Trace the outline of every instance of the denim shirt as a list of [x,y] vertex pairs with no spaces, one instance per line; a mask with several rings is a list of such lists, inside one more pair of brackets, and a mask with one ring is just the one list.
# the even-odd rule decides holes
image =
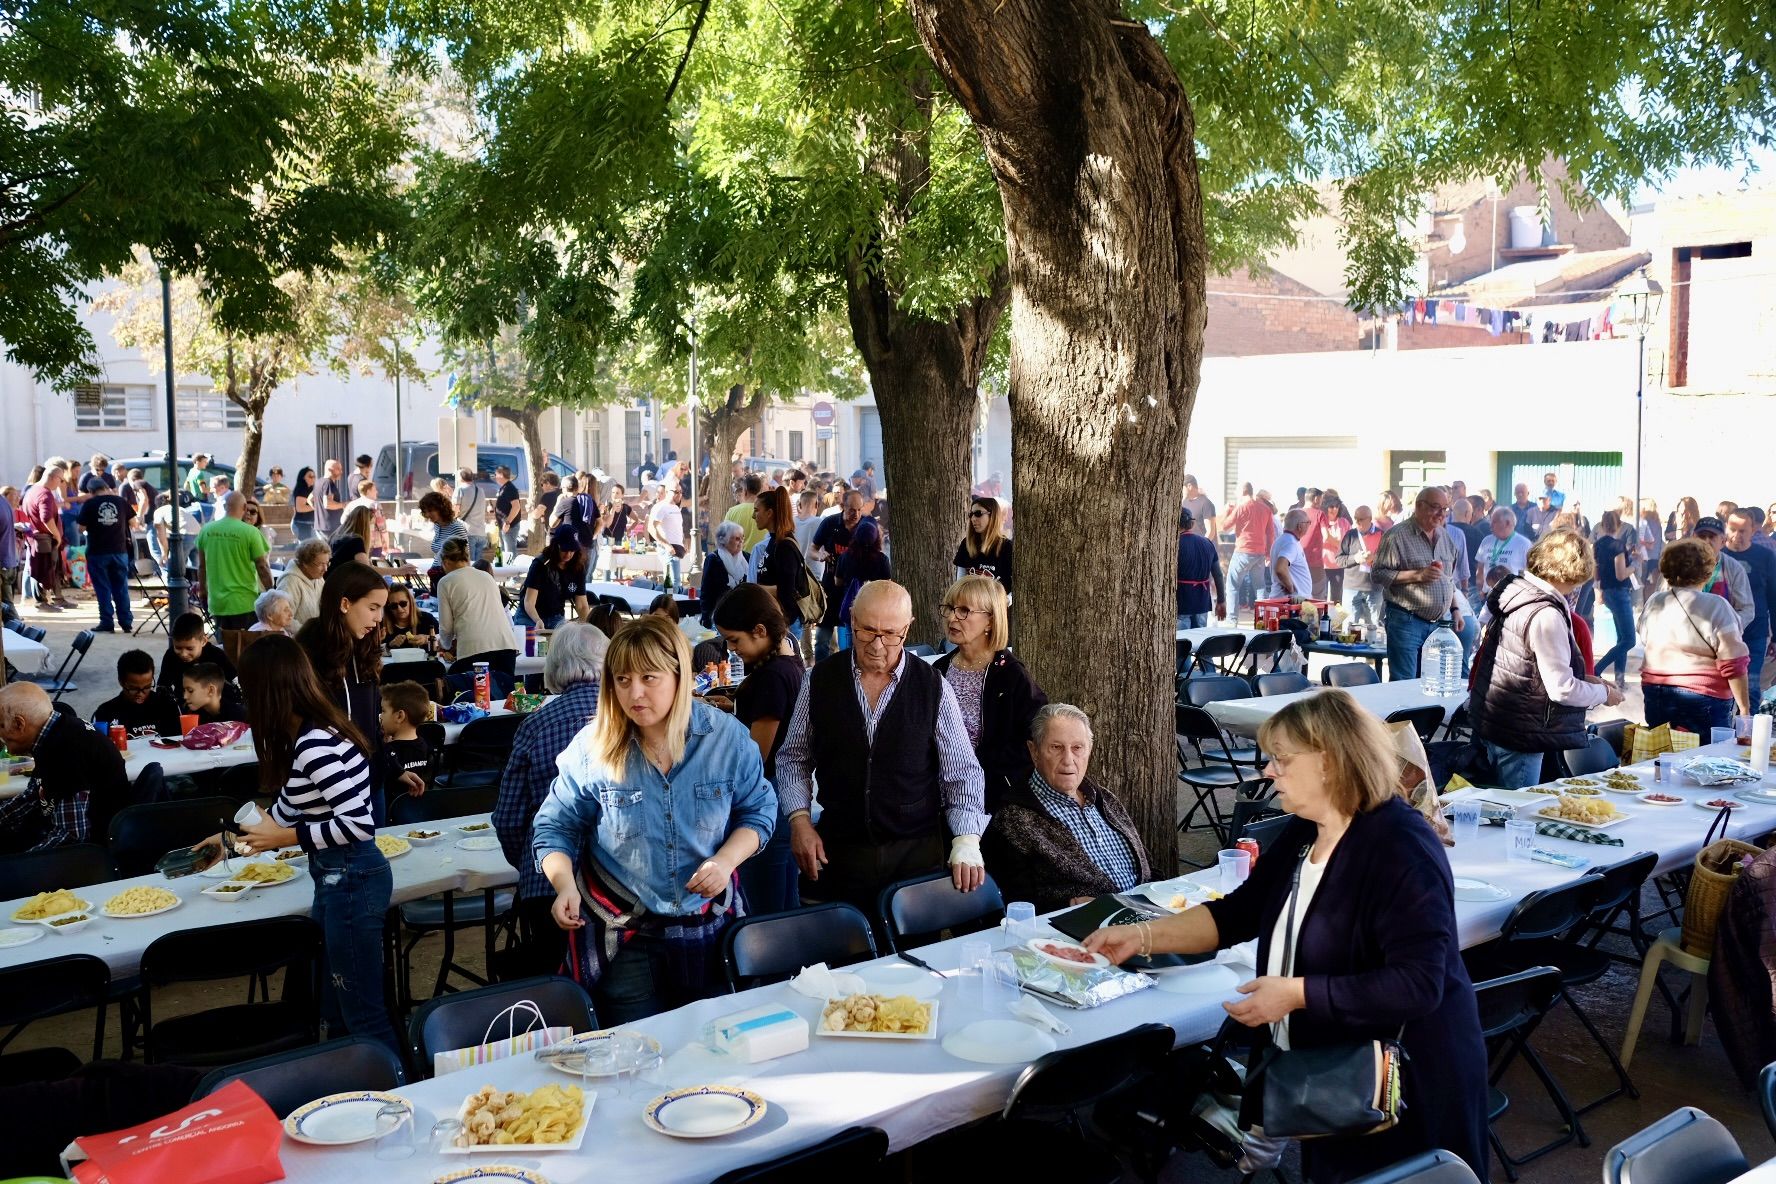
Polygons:
[[557,760],[557,776],[535,816],[532,849],[539,871],[544,855],[557,850],[577,860],[587,850],[651,912],[663,915],[694,915],[706,905],[705,899],[684,886],[704,861],[713,856],[736,827],[748,827],[758,834],[761,848],[772,834],[778,811],[776,792],[764,776],[761,753],[746,728],[724,713],[701,702],[693,702],[684,756],[664,778],[632,739],[623,778],[613,778],[595,767],[590,748],[592,728],[584,728]]

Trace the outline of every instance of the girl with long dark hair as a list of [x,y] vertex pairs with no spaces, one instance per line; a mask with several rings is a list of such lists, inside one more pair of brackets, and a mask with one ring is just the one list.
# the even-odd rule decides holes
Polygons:
[[292,531],[298,541],[306,541],[315,537],[315,511],[312,499],[315,491],[315,471],[312,466],[304,466],[298,473],[291,492],[292,518]]
[[994,577],[1011,595],[1013,575],[1013,540],[1003,533],[1003,515],[998,500],[989,496],[977,496],[972,499],[969,511],[967,532],[958,547],[953,562],[960,575],[980,574]]
[[544,551],[532,561],[524,580],[521,605],[514,620],[520,626],[532,625],[552,629],[559,627],[565,618],[565,609],[570,602],[582,620],[589,610],[585,587],[588,570],[587,557],[574,528],[565,525],[556,529]]
[[303,648],[295,641],[272,633],[243,651],[239,670],[258,763],[261,793],[275,797],[268,818],[242,829],[240,845],[257,853],[299,844],[309,856],[314,895],[311,914],[323,932],[326,965],[321,1006],[332,1035],[352,1034],[378,1040],[400,1055],[401,1047],[383,1000],[383,927],[393,888],[389,864],[375,844],[371,747],[366,737],[324,691]]
[[758,553],[756,583],[773,591],[789,633],[800,639],[803,619],[797,602],[804,581],[805,561],[795,539],[795,519],[787,490],[777,488],[760,492],[754,504],[755,524],[768,535]]

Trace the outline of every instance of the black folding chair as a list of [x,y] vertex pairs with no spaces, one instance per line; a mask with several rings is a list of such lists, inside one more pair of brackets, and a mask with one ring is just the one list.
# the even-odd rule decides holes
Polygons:
[[1436,732],[1444,723],[1444,714],[1442,708],[1434,705],[1428,705],[1419,707],[1399,709],[1385,717],[1385,722],[1390,724],[1403,722],[1410,725],[1425,745],[1431,743]]
[[1237,631],[1224,634],[1214,634],[1204,639],[1195,648],[1194,664],[1198,670],[1213,670],[1223,675],[1232,675],[1234,664],[1245,647],[1245,637]]
[[1348,688],[1380,683],[1380,676],[1370,664],[1365,662],[1347,662],[1328,665],[1321,672],[1321,684],[1329,687]]
[[1725,1184],[1750,1170],[1747,1161],[1733,1136],[1721,1123],[1695,1107],[1682,1107],[1612,1147],[1605,1157],[1602,1174],[1603,1184]]
[[1615,768],[1621,763],[1618,753],[1608,740],[1593,735],[1583,748],[1561,750],[1560,756],[1570,776],[1581,777]]
[[399,1057],[382,1042],[363,1037],[349,1036],[310,1047],[272,1055],[214,1069],[201,1080],[194,1091],[193,1100],[205,1098],[233,1080],[242,1080],[282,1119],[305,1103],[333,1093],[394,1090],[407,1082]]
[[59,700],[64,693],[79,690],[78,685],[72,681],[74,676],[95,639],[96,635],[92,630],[80,630],[71,642],[69,651],[54,674],[21,674],[17,680],[35,683],[51,693],[53,701]]
[[[141,958],[141,986],[135,1005],[145,1038],[145,1060],[202,1066],[228,1065],[314,1044],[318,1039],[318,976],[322,944],[321,928],[307,916],[269,918],[174,931],[152,941]],[[153,991],[173,984],[245,979],[247,987],[246,1001],[154,1022],[152,1013]],[[279,998],[272,999],[269,977],[282,970],[283,986]]]
[[119,877],[141,876],[153,870],[160,858],[177,847],[189,847],[218,833],[231,822],[239,804],[229,797],[208,796],[126,806],[112,817],[109,826],[109,846]]
[[165,631],[168,627],[166,612],[171,600],[163,575],[151,557],[137,556],[132,563],[132,582],[136,594],[142,598],[149,612],[143,615],[132,635],[139,636],[145,632]]
[[[419,1005],[408,1023],[415,1075],[430,1077],[434,1053],[478,1046],[486,1041],[489,1027],[500,1014],[520,1001],[535,1004],[545,1026],[568,1027],[577,1033],[597,1029],[592,999],[576,981],[563,976],[539,976],[434,998]],[[519,1019],[517,1031],[525,1030],[525,1020]]]
[[447,669],[447,675],[474,674],[476,664],[487,663],[491,671],[498,672],[511,678],[515,677],[516,650],[506,650],[502,649],[456,658]]
[[769,1161],[732,1170],[714,1179],[713,1184],[872,1184],[884,1179],[883,1164],[888,1148],[887,1134],[875,1127],[853,1127],[816,1145],[791,1152]]
[[1452,1152],[1437,1149],[1424,1152],[1355,1180],[1350,1184],[1478,1184],[1478,1179],[1469,1166]]
[[948,870],[900,881],[885,888],[879,894],[878,916],[892,952],[927,944],[945,931],[958,935],[997,925],[1004,915],[1005,904],[1000,890],[989,873],[978,889],[964,894],[955,888]]
[[803,967],[822,961],[834,968],[875,958],[876,946],[869,921],[862,911],[847,903],[833,902],[762,916],[741,918],[723,933],[723,957],[730,989],[736,991],[791,977]]
[[1276,809],[1269,798],[1259,799],[1241,799],[1235,800],[1228,837],[1229,847],[1243,838],[1258,842],[1261,855],[1268,852],[1295,817]]
[[44,889],[47,884],[57,888],[76,889],[118,878],[111,857],[105,848],[93,842],[0,856],[0,900],[28,897]]
[[1183,687],[1192,675],[1194,662],[1192,642],[1188,639],[1177,639],[1176,644],[1176,655],[1175,678],[1177,691],[1181,696]]
[[[1488,1138],[1509,1180],[1516,1181],[1518,1168],[1576,1140],[1584,1147],[1591,1143],[1561,1085],[1530,1043],[1530,1038],[1562,993],[1559,970],[1549,965],[1477,982],[1474,987],[1482,1035],[1489,1053]],[[1558,1137],[1522,1155],[1512,1156],[1505,1148],[1494,1125],[1510,1106],[1510,1099],[1497,1087],[1514,1061],[1520,1056],[1541,1084],[1563,1124]]]
[[1289,631],[1278,630],[1255,633],[1248,638],[1237,664],[1237,672],[1252,676],[1261,673],[1264,660],[1269,658],[1269,672],[1277,672],[1282,655],[1290,650],[1294,638]]
[[1629,721],[1622,719],[1616,719],[1588,725],[1587,730],[1590,735],[1602,739],[1609,744],[1619,760],[1626,754],[1626,731]]
[[475,719],[465,725],[455,744],[444,747],[441,767],[436,779],[438,788],[465,788],[477,786],[496,785],[515,741],[516,732],[526,717],[516,714],[501,714]]
[[84,1059],[72,1050],[56,1047],[9,1054],[6,1049],[33,1021],[89,1008],[96,1010],[91,1060],[103,1057],[107,1002],[112,981],[104,960],[88,954],[68,954],[0,969],[0,1041],[0,1084],[19,1084],[62,1077],[80,1067]]
[[150,762],[144,766],[131,785],[130,804],[139,804],[167,801],[171,796],[168,782],[160,762]]
[[[1220,804],[1220,794],[1257,778],[1259,755],[1255,749],[1243,750],[1251,755],[1242,762],[1218,723],[1201,707],[1180,704],[1175,707],[1175,725],[1180,765],[1177,778],[1193,793],[1193,801],[1186,809],[1178,827],[1180,834],[1203,828],[1211,829],[1224,846],[1230,817]],[[1199,813],[1204,816],[1200,827],[1196,820]],[[1193,754],[1199,763],[1190,763]]]
[[1255,681],[1259,697],[1273,697],[1302,692],[1310,689],[1311,683],[1305,675],[1299,672],[1276,672],[1256,675]]

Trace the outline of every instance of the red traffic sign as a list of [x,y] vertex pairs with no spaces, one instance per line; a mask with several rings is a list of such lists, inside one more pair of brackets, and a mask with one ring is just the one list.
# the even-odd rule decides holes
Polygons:
[[831,403],[826,401],[817,401],[812,408],[812,418],[815,425],[825,427],[833,424],[836,417],[834,409]]

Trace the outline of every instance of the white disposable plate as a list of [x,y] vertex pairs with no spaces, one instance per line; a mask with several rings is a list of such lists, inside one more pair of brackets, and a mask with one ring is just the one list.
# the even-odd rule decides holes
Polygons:
[[457,848],[472,851],[489,851],[499,849],[500,845],[499,839],[491,835],[482,834],[461,838],[455,844]]
[[719,1085],[703,1085],[671,1091],[649,1102],[642,1113],[643,1122],[651,1129],[665,1135],[682,1138],[707,1138],[724,1136],[748,1128],[763,1118],[768,1108],[766,1101],[756,1093],[736,1087]]
[[1222,994],[1232,990],[1243,980],[1239,972],[1228,966],[1219,963],[1207,962],[1191,966],[1161,969],[1155,972],[1154,987],[1163,992],[1183,995]]
[[[351,1145],[379,1138],[412,1119],[412,1106],[396,1094],[378,1091],[352,1091],[325,1096],[298,1107],[283,1120],[284,1131],[293,1140],[318,1145]],[[377,1119],[383,1106],[397,1103],[407,1108],[399,1119]]]
[[1550,806],[1536,812],[1536,817],[1541,821],[1558,822],[1594,830],[1604,830],[1620,824],[1629,820],[1631,816],[1618,811],[1617,816],[1602,822],[1585,822],[1558,817],[1546,811],[1557,807]]
[[[598,1078],[618,1076],[622,1073],[630,1071],[629,1067],[615,1068],[608,1073],[583,1074],[580,1061],[562,1062],[551,1058],[543,1061],[551,1068],[575,1078],[590,1076]],[[576,1045],[596,1040],[608,1039],[617,1034],[616,1029],[604,1029],[580,1034],[551,1046],[552,1050],[569,1049]],[[662,1050],[658,1039],[639,1033],[624,1033],[628,1035],[639,1035],[646,1042],[649,1052],[657,1054]]]
[[1663,808],[1664,807],[1678,806],[1684,804],[1684,799],[1680,798],[1675,801],[1664,801],[1656,800],[1650,795],[1657,794],[1662,794],[1668,797],[1678,797],[1678,795],[1671,794],[1661,789],[1653,789],[1637,795],[1639,800],[1649,805]]
[[484,1165],[452,1172],[436,1178],[431,1184],[465,1184],[472,1181],[485,1181],[497,1184],[503,1181],[515,1184],[550,1184],[546,1177],[534,1171],[510,1165]]
[[[62,916],[69,915],[65,913],[43,918],[20,918],[15,914],[9,919],[15,924],[28,924],[45,925],[56,916]],[[93,907],[91,903],[76,897],[76,902],[80,907],[72,911],[78,913],[90,913]]]
[[1078,943],[1064,938],[1030,938],[1026,943],[1027,948],[1045,960],[1066,969],[1081,972],[1088,969],[1096,969],[1108,966],[1109,962],[1105,956],[1095,953],[1091,954],[1091,962],[1083,963],[1054,955],[1041,948],[1046,945],[1053,945],[1061,947],[1083,949]]
[[1735,797],[1750,804],[1763,805],[1776,805],[1776,792],[1754,789],[1745,789],[1735,793]]
[[397,836],[416,846],[427,846],[441,841],[443,837],[442,832],[436,832],[428,836],[418,836],[414,831],[403,832]]
[[218,880],[225,880],[233,877],[240,868],[250,861],[236,855],[219,861],[197,874],[204,878]]
[[1734,810],[1743,808],[1743,803],[1729,798],[1724,799],[1726,803],[1725,807],[1711,804],[1721,795],[1715,797],[1694,799],[1692,803],[1695,807],[1717,813],[1723,808]]
[[1511,893],[1507,890],[1486,880],[1470,877],[1456,876],[1454,880],[1454,899],[1458,901],[1471,902],[1495,902],[1510,899]]
[[907,995],[922,1001],[936,998],[943,989],[944,981],[925,969],[905,964],[887,964],[860,968],[853,975],[861,980],[865,993],[887,996]]
[[945,1051],[963,1060],[987,1064],[1008,1064],[1027,1063],[1059,1047],[1051,1035],[1021,1021],[1009,1020],[982,1020],[968,1025],[944,1038],[941,1044]]
[[[843,1030],[839,1031],[828,1030],[816,1020],[815,1031],[819,1036],[841,1038],[887,1040],[918,1040],[931,1041],[936,1039],[938,1017],[940,1005],[937,1001],[932,1000],[930,1022],[925,1031],[917,1033],[883,1032]],[[825,1008],[824,1003],[822,1009],[823,1015]]]
[[136,920],[154,916],[169,912],[183,904],[182,898],[175,897],[173,901],[156,909],[140,913],[123,914],[110,912],[107,907],[101,906],[99,911],[101,915],[115,919]]
[[44,928],[40,926],[21,926],[14,928],[0,929],[0,948],[6,948],[28,944],[44,937]]
[[1606,781],[1600,782],[1598,787],[1606,792],[1627,795],[1637,795],[1647,791],[1647,785],[1635,779],[1633,786],[1625,786],[1620,789]]

